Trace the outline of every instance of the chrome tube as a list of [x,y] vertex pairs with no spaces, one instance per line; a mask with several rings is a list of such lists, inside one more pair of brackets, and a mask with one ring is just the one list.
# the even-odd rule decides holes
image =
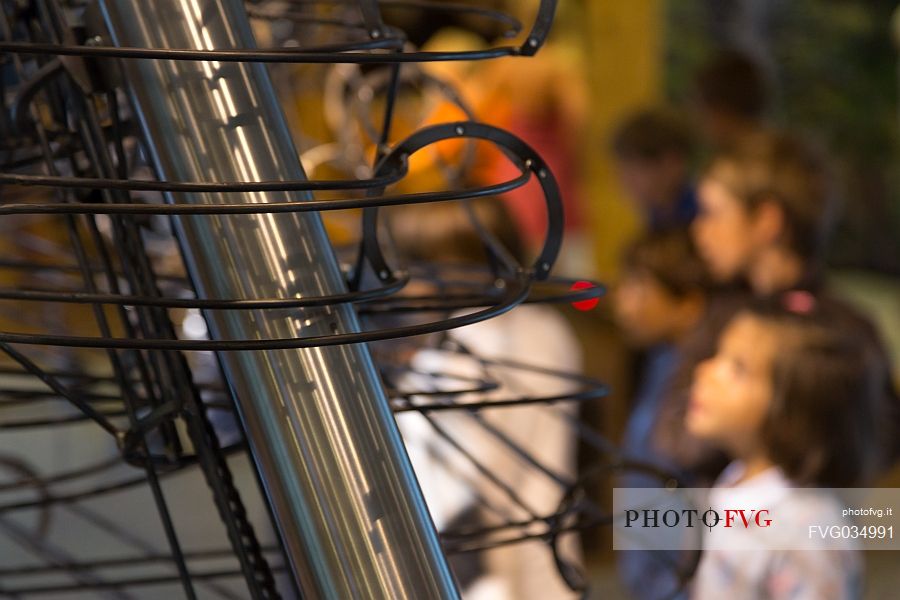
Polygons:
[[[305,599],[446,599],[459,597],[367,348],[355,345],[281,351],[221,353],[220,359],[241,418],[294,575]],[[183,181],[250,181],[302,179],[304,175],[264,64],[146,60],[121,61],[153,165],[160,179]],[[339,293],[346,287],[319,216],[313,213],[269,215],[191,216],[174,219],[175,230],[192,280],[202,298],[306,297]],[[243,3],[238,0],[98,0],[114,45],[135,47],[209,49],[253,48],[255,44]],[[350,305],[263,311],[210,311],[205,314],[212,338],[282,338],[358,331],[359,324]],[[310,199],[295,193],[234,193],[226,194],[172,194],[170,202],[203,204],[245,202],[262,203]]]

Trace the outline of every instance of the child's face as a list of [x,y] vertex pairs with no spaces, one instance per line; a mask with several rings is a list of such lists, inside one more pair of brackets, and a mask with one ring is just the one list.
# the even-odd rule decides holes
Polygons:
[[632,271],[626,273],[618,285],[613,296],[613,305],[617,322],[631,342],[640,346],[647,346],[668,341],[680,315],[677,297],[673,297],[652,275],[638,271]]
[[699,212],[692,226],[692,232],[697,249],[711,273],[718,281],[725,282],[732,281],[746,271],[756,251],[756,244],[753,220],[741,201],[730,192],[728,188],[714,177],[707,177],[702,180],[698,189]]
[[701,363],[695,371],[686,421],[687,430],[696,437],[717,443],[726,449],[738,453],[753,448],[759,438],[763,423],[770,407],[772,395],[772,365],[778,340],[774,331],[757,318],[747,315],[738,315],[724,331],[715,356]]

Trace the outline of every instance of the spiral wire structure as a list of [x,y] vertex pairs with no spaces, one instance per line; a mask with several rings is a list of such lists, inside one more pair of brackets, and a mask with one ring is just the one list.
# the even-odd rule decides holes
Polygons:
[[[186,597],[259,598],[301,597],[285,570],[284,552],[277,540],[262,540],[244,502],[248,493],[234,482],[232,459],[248,452],[243,436],[223,436],[217,423],[235,411],[212,354],[380,342],[443,332],[501,315],[523,302],[566,303],[600,297],[603,286],[571,291],[573,281],[550,275],[561,246],[563,216],[559,188],[546,162],[520,138],[491,125],[473,120],[428,125],[397,143],[389,143],[397,98],[410,78],[432,84],[454,100],[452,86],[409,74],[415,63],[491,59],[535,54],[547,39],[556,0],[543,0],[523,44],[468,51],[425,52],[410,48],[403,32],[383,22],[381,8],[469,15],[504,26],[512,39],[523,27],[509,15],[463,3],[422,0],[290,0],[274,10],[269,4],[248,2],[248,14],[258,21],[319,28],[349,41],[315,46],[233,50],[193,50],[116,47],[103,41],[89,0],[3,0],[0,4],[3,110],[0,114],[0,215],[18,231],[49,227],[57,238],[0,259],[0,315],[24,327],[0,330],[2,433],[63,429],[79,423],[94,423],[94,436],[105,435],[116,450],[86,464],[45,474],[14,458],[0,460],[10,478],[0,483],[0,530],[35,555],[38,561],[0,568],[0,593],[17,598],[90,590],[109,597],[128,598],[145,587],[178,582]],[[288,64],[357,65],[356,84],[378,72],[377,88],[385,103],[381,122],[368,128],[377,150],[365,177],[279,181],[160,181],[147,178],[142,141],[122,91],[120,61],[147,59]],[[515,504],[527,504],[441,426],[439,416],[450,411],[464,413],[566,492],[557,512],[514,520],[498,508],[499,524],[468,523],[439,533],[446,554],[475,553],[534,539],[546,541],[567,584],[583,592],[586,582],[557,550],[559,536],[612,521],[612,516],[583,495],[586,478],[560,478],[480,417],[482,411],[529,405],[565,420],[575,434],[610,458],[600,470],[622,469],[625,462],[612,443],[556,404],[597,400],[606,395],[606,386],[588,377],[544,369],[544,375],[570,383],[570,392],[545,396],[497,395],[504,387],[491,370],[536,370],[533,365],[481,358],[476,351],[439,335],[441,350],[470,356],[484,367],[480,378],[420,372],[440,383],[429,389],[409,390],[394,385],[410,368],[386,358],[378,361],[394,412],[419,412],[481,475]],[[362,211],[360,239],[343,264],[348,292],[315,297],[199,298],[181,267],[161,266],[158,247],[172,242],[162,221],[218,215],[350,211]],[[533,264],[517,265],[473,216],[473,226],[482,234],[491,263],[465,276],[466,289],[432,296],[405,292],[413,281],[438,283],[453,275],[439,265],[399,264],[378,215],[383,207],[494,197],[520,187],[536,180],[544,196],[548,226],[545,240]],[[201,311],[267,311],[351,304],[370,326],[359,332],[291,338],[215,339],[187,335],[178,321]],[[449,139],[495,146],[519,171],[515,177],[495,184],[411,193],[388,193],[387,188],[405,180],[412,155]],[[162,482],[192,471],[201,472],[226,535],[228,546],[204,550],[186,549]],[[134,488],[149,490],[167,546],[154,545],[84,502]],[[76,515],[131,549],[126,556],[71,555],[58,549],[46,531],[60,512]],[[330,194],[314,201],[199,205],[161,203],[162,193],[275,192]],[[378,327],[397,315],[440,316]],[[11,516],[37,514],[34,528],[23,527]],[[633,464],[667,481],[672,475]],[[345,106],[343,116],[370,110]],[[164,565],[152,573],[135,568]]]

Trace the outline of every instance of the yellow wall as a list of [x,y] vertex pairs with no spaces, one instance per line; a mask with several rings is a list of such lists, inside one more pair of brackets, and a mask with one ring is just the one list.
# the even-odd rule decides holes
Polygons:
[[639,228],[636,214],[628,204],[616,182],[608,146],[608,140],[615,125],[632,110],[660,101],[662,88],[663,32],[664,6],[662,0],[638,0],[608,1],[588,0],[585,4],[587,29],[585,39],[587,58],[585,62],[591,98],[588,137],[584,154],[589,204],[589,220],[591,224],[596,258],[597,274],[602,280],[613,281],[617,273],[617,262],[622,245],[631,240]]

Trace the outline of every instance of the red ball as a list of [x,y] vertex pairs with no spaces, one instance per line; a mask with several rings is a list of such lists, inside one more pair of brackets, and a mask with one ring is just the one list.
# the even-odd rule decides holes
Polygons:
[[[576,301],[571,303],[576,310],[583,311],[588,311],[593,309],[599,304],[599,298],[591,298],[586,300]],[[594,284],[588,281],[577,281],[570,286],[570,291],[576,291],[594,288]]]

